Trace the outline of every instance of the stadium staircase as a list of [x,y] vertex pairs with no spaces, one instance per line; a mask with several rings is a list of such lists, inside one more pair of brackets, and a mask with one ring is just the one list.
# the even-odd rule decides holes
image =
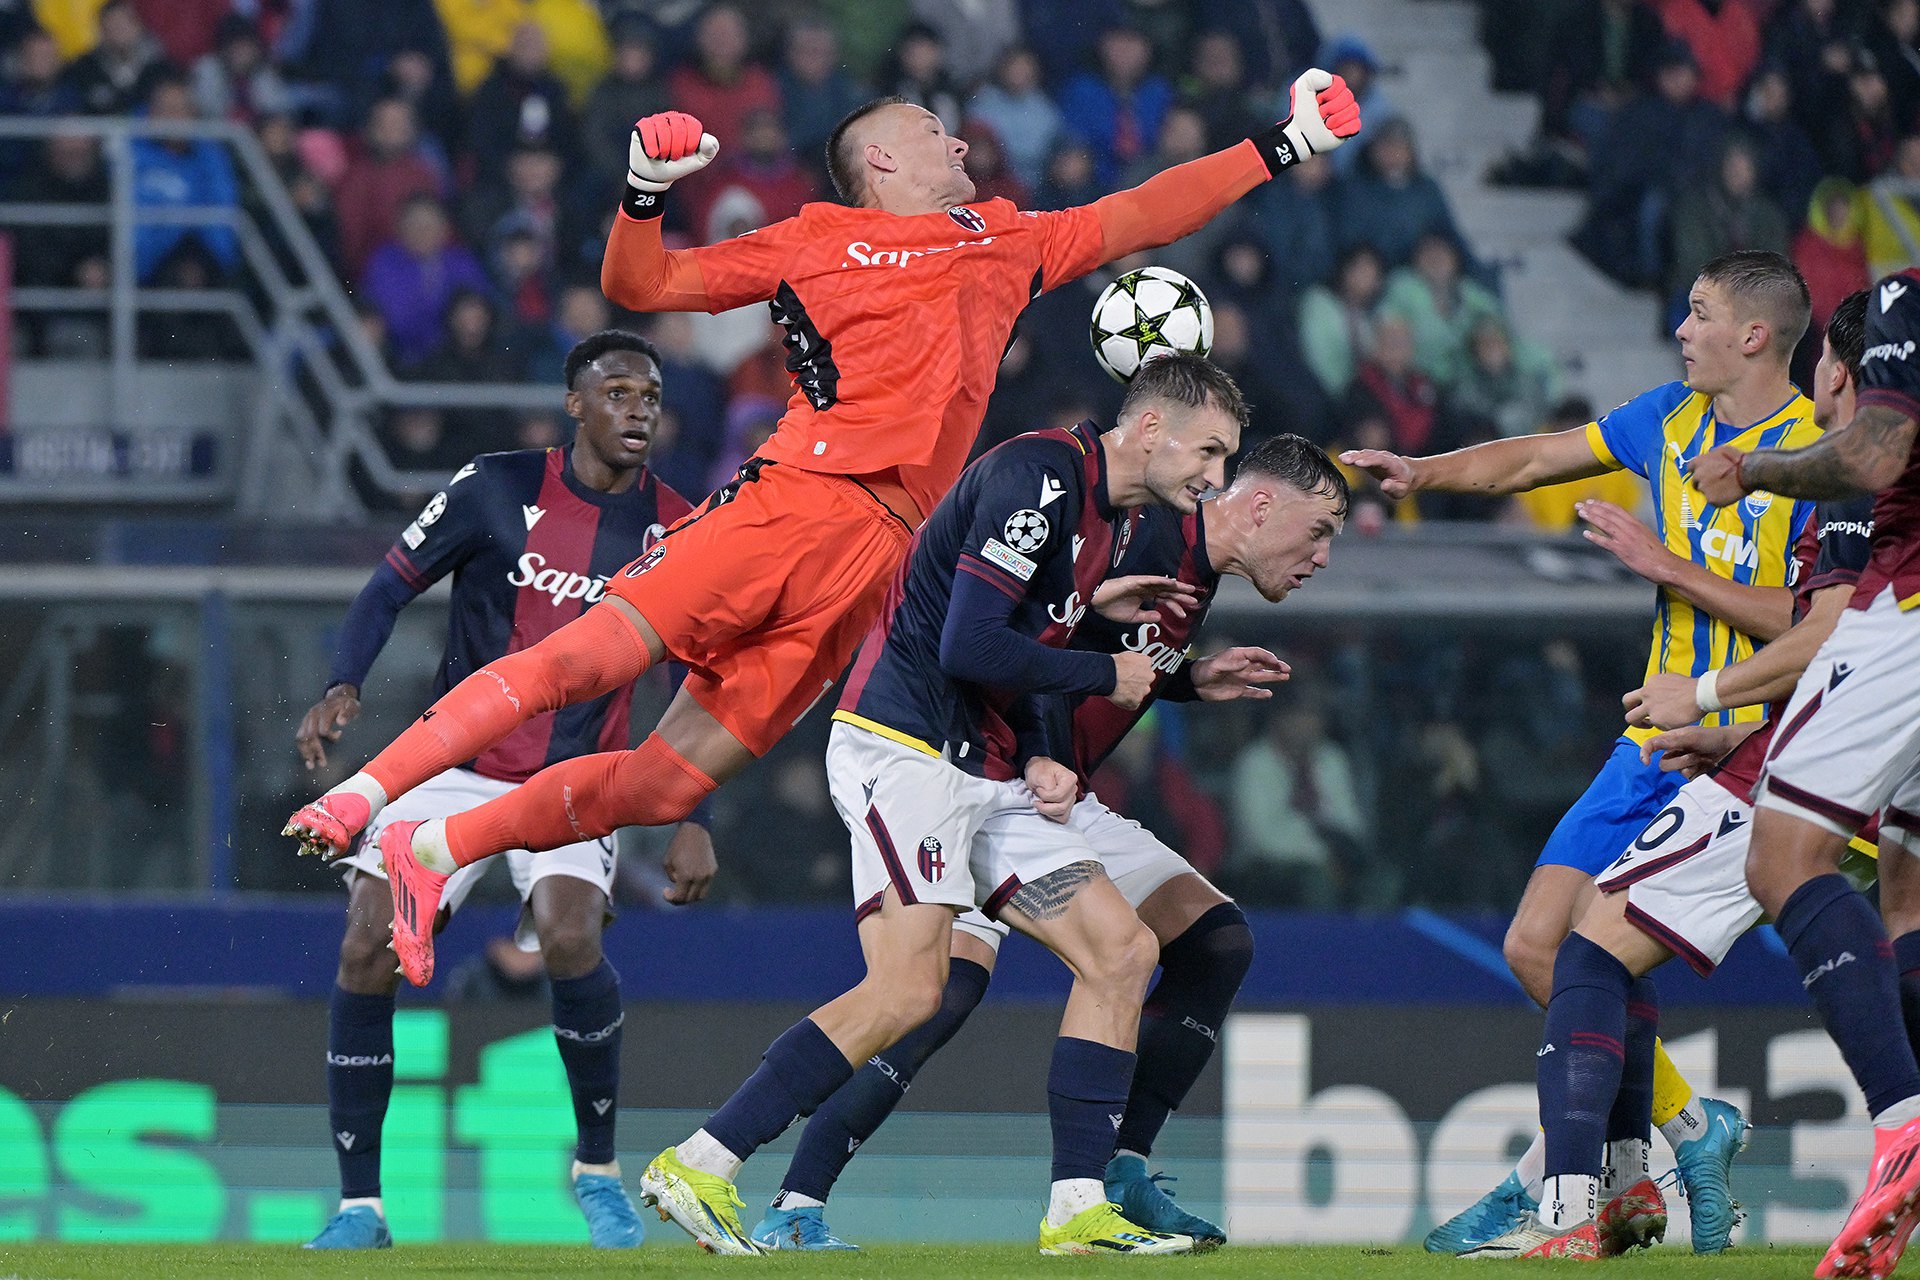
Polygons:
[[1586,394],[1601,412],[1647,388],[1680,376],[1672,342],[1660,330],[1659,302],[1650,293],[1628,290],[1606,277],[1576,252],[1568,240],[1585,212],[1585,197],[1578,192],[1492,186],[1485,175],[1505,154],[1526,149],[1538,130],[1539,104],[1531,95],[1493,91],[1490,57],[1478,41],[1478,10],[1464,0],[1309,0],[1325,37],[1356,33],[1380,59],[1380,87],[1394,107],[1413,124],[1423,162],[1445,188],[1463,232],[1478,254],[1499,267],[1505,300],[1519,333],[1553,351],[1565,372],[1568,390]]

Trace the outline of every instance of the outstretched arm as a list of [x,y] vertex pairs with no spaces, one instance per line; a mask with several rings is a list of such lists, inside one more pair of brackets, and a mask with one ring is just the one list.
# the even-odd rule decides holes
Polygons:
[[1792,592],[1783,587],[1761,587],[1735,582],[1667,549],[1655,533],[1627,510],[1611,502],[1592,500],[1577,505],[1577,515],[1590,526],[1582,536],[1615,555],[1628,569],[1764,644],[1787,631],[1792,621]]
[[1398,499],[1423,490],[1474,493],[1491,496],[1509,495],[1556,483],[1599,475],[1614,469],[1596,454],[1585,428],[1561,432],[1493,440],[1448,453],[1412,459],[1381,450],[1351,450],[1340,454],[1340,461],[1375,475],[1387,497]]
[[1891,485],[1907,466],[1914,442],[1917,421],[1903,409],[1878,402],[1863,405],[1846,426],[1828,433],[1812,445],[1796,450],[1763,449],[1747,454],[1727,446],[1697,457],[1692,464],[1693,477],[1710,505],[1731,506],[1742,494],[1759,490],[1795,498],[1830,499],[1877,492]]

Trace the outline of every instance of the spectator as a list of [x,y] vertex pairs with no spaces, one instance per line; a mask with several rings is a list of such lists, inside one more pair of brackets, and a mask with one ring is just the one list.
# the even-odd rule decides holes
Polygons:
[[1379,253],[1367,244],[1355,244],[1340,255],[1332,288],[1317,284],[1308,288],[1301,298],[1299,328],[1305,361],[1325,395],[1332,401],[1342,400],[1351,388],[1359,361],[1373,351],[1378,307],[1384,288],[1384,270]]
[[436,197],[416,196],[408,200],[401,213],[395,238],[380,245],[368,260],[362,284],[363,293],[380,308],[397,364],[405,367],[421,361],[445,340],[441,321],[454,295],[462,290],[485,290],[488,280],[472,253],[453,241],[451,221]]
[[[1333,40],[1322,53],[1322,65],[1346,80],[1360,106],[1364,125],[1370,129],[1376,129],[1397,115],[1378,83],[1378,61],[1372,50],[1357,34],[1345,33]],[[1344,177],[1353,174],[1359,166],[1362,148],[1342,148],[1330,157],[1336,173]],[[1276,118],[1285,117],[1292,108],[1286,95],[1287,86],[1282,86],[1281,96],[1275,107]]]
[[1690,50],[1681,42],[1668,42],[1656,60],[1654,93],[1635,100],[1617,114],[1591,164],[1591,197],[1588,215],[1573,242],[1596,266],[1632,286],[1664,282],[1664,238],[1672,202],[1702,174],[1713,171],[1728,128],[1725,114],[1698,96],[1699,77]]
[[1648,0],[1670,35],[1687,43],[1700,71],[1700,96],[1722,109],[1732,109],[1740,92],[1759,61],[1761,5],[1757,0]]
[[1096,175],[1093,151],[1087,144],[1069,135],[1063,135],[1049,157],[1046,175],[1036,197],[1038,209],[1059,210],[1089,203],[1106,193],[1107,189],[1100,184]]
[[1902,268],[1920,264],[1920,134],[1901,139],[1892,167],[1869,186],[1865,200],[1865,247],[1870,275],[1875,278]]
[[1100,35],[1109,28],[1126,24],[1131,7],[1126,0],[1023,0],[1022,13],[1027,46],[1033,49],[1045,71],[1044,80],[1050,85],[1060,85],[1095,62]]
[[516,146],[506,160],[506,180],[503,187],[477,186],[469,197],[463,223],[468,241],[489,252],[509,234],[523,231],[531,235],[539,246],[541,269],[545,274],[554,274],[563,246],[571,246],[580,236],[558,190],[562,173],[562,161],[556,152],[535,143]]
[[357,281],[375,247],[393,236],[401,208],[412,198],[439,195],[442,180],[421,148],[416,119],[411,105],[400,99],[383,99],[373,105],[361,138],[350,151],[347,168],[334,193],[339,229],[341,265],[349,281]]
[[720,143],[723,155],[739,141],[746,115],[754,109],[782,112],[779,84],[766,69],[748,60],[749,47],[748,28],[740,9],[727,2],[710,7],[701,17],[696,28],[697,60],[674,70],[668,80],[669,97],[676,108],[693,114]]
[[1759,170],[1759,186],[1778,208],[1797,219],[1806,210],[1813,191],[1822,176],[1820,156],[1807,132],[1795,121],[1790,80],[1783,69],[1769,63],[1757,73],[1747,94],[1743,130],[1752,143]]
[[[63,204],[106,205],[112,192],[97,138],[87,133],[57,133],[48,138],[38,156],[11,185],[7,199],[26,204]],[[16,285],[68,287],[75,285],[83,262],[93,262],[103,278],[108,269],[110,248],[108,228],[103,225],[23,225],[15,232],[14,265]]]
[[712,169],[712,177],[700,187],[694,226],[706,229],[714,206],[730,192],[744,190],[758,202],[761,218],[755,225],[765,225],[797,215],[802,205],[817,197],[817,187],[809,171],[803,168],[789,148],[787,136],[778,113],[768,110],[755,110],[744,119],[739,147],[722,155]]
[[472,458],[474,451],[471,442],[450,435],[440,410],[422,407],[408,407],[390,411],[380,433],[389,460],[395,468],[410,475],[411,483],[403,483],[402,491],[391,496],[390,501],[410,511],[445,484],[446,476]]
[[1023,209],[1031,207],[1031,193],[1024,183],[1007,166],[1004,149],[997,132],[986,122],[969,118],[959,131],[969,144],[965,163],[968,175],[974,182],[976,201],[1005,199]]
[[569,105],[583,103],[592,86],[605,74],[610,60],[607,32],[593,0],[434,0],[447,32],[453,80],[460,93],[472,94],[510,54],[520,27],[529,23],[539,26],[548,55],[545,65],[567,88]]
[[918,22],[931,28],[942,47],[948,74],[960,87],[976,84],[992,72],[1006,51],[1021,39],[1021,9],[1018,0],[912,0],[912,12]]
[[1558,369],[1550,353],[1532,343],[1516,342],[1502,317],[1488,312],[1477,319],[1467,337],[1465,363],[1449,394],[1450,409],[1457,417],[1488,424],[1499,437],[1515,437],[1534,433],[1546,421],[1560,394]]
[[1041,85],[1039,60],[1027,46],[1014,46],[1003,55],[992,80],[977,91],[967,107],[967,117],[980,119],[996,132],[1012,172],[1031,190],[1039,188],[1045,179],[1047,164],[1062,130],[1060,112]]
[[1260,96],[1277,95],[1314,62],[1323,39],[1305,0],[1207,0],[1204,19],[1206,28],[1233,35],[1244,62],[1246,82]]
[[951,128],[961,117],[961,91],[947,70],[945,50],[936,32],[926,24],[915,22],[901,32],[888,67],[883,73],[882,85],[886,90],[928,110]]
[[816,178],[824,175],[824,149],[833,128],[841,119],[872,96],[866,87],[840,67],[840,35],[832,25],[815,17],[801,16],[790,25],[785,43],[784,62],[779,74],[779,92],[785,108],[784,120],[794,149]]
[[1415,365],[1441,388],[1450,388],[1466,371],[1469,335],[1483,319],[1501,320],[1502,309],[1498,298],[1487,288],[1463,276],[1459,253],[1452,240],[1442,233],[1429,232],[1419,239],[1410,265],[1395,270],[1388,279],[1380,310],[1404,318],[1413,332]]
[[1563,7],[1547,41],[1553,57],[1544,78],[1542,131],[1548,138],[1575,140],[1586,157],[1597,154],[1614,117],[1648,79],[1665,35],[1657,16],[1635,0],[1603,0]]
[[610,327],[611,315],[609,305],[596,284],[574,284],[562,289],[555,307],[553,320],[545,329],[529,336],[522,349],[521,380],[528,382],[549,382],[558,377],[568,351],[586,337]]
[[515,331],[544,326],[552,314],[554,283],[551,273],[546,270],[540,241],[530,230],[520,228],[508,232],[490,247],[488,263],[492,277],[506,306],[508,328]]
[[109,0],[99,9],[97,45],[70,63],[65,72],[65,83],[85,113],[100,115],[130,115],[137,106],[150,100],[154,81],[168,70],[162,50],[143,25],[132,0]]
[[[499,337],[499,325],[495,305],[485,293],[470,289],[460,289],[450,298],[441,322],[445,340],[421,362],[400,374],[421,381],[478,384],[514,382],[516,372]],[[444,410],[444,426],[450,436],[466,445],[471,453],[511,447],[511,417],[503,411],[473,405]]]
[[1375,323],[1373,351],[1359,361],[1344,416],[1351,420],[1371,416],[1383,416],[1387,423],[1394,453],[1417,456],[1444,451],[1452,445],[1441,416],[1439,391],[1433,382],[1415,366],[1413,331],[1404,317],[1383,312]]
[[267,51],[251,23],[236,14],[228,14],[219,24],[216,47],[193,63],[195,105],[204,118],[252,123],[260,116],[290,110],[291,102],[287,86],[267,58]]
[[668,98],[658,73],[656,39],[652,26],[637,14],[626,14],[614,23],[612,68],[590,92],[583,111],[583,154],[597,186],[610,193],[620,191],[627,170],[629,134],[636,120],[668,109]]
[[[239,193],[236,175],[223,147],[213,142],[184,138],[135,138],[131,144],[133,198],[138,210],[195,207],[237,210]],[[134,228],[136,276],[144,283],[156,279],[167,260],[184,251],[207,255],[219,275],[231,272],[239,265],[240,249],[237,234],[231,225],[189,225],[143,222]],[[146,111],[147,118],[156,122],[186,123],[195,119],[190,89],[179,73],[169,73],[154,79]]]
[[1786,254],[1791,236],[1784,213],[1758,188],[1758,165],[1751,145],[1737,138],[1726,143],[1712,181],[1702,181],[1682,196],[1674,209],[1672,263],[1667,279],[1671,321],[1675,326],[1684,318],[1688,293],[1702,266],[1711,260],[1731,251],[1750,249]]
[[[62,76],[62,61],[56,41],[44,31],[35,30],[24,35],[14,53],[5,82],[0,84],[0,115],[44,119],[75,113],[80,106],[78,95]],[[37,144],[28,138],[0,139],[0,184],[21,172],[32,161]]]
[[1326,718],[1314,696],[1296,689],[1287,694],[1267,717],[1266,732],[1242,750],[1232,769],[1233,851],[1224,874],[1233,891],[1259,901],[1319,909],[1334,907],[1341,895],[1343,869],[1366,847],[1367,823],[1361,812],[1355,772],[1346,750],[1327,736]]
[[333,124],[357,124],[379,99],[380,76],[393,58],[407,51],[424,52],[435,65],[437,75],[450,75],[445,31],[432,0],[312,0],[307,20],[290,24],[278,50],[283,66],[295,66],[302,79],[317,82],[333,100]]
[[1865,222],[1862,193],[1843,178],[1826,178],[1816,186],[1807,211],[1807,221],[1794,240],[1791,257],[1808,285],[1811,302],[1811,332],[1823,334],[1835,308],[1847,295],[1871,283],[1863,233]]
[[445,63],[436,62],[429,50],[410,48],[399,50],[391,56],[377,82],[377,96],[396,98],[411,104],[421,135],[422,144],[442,174],[452,173],[451,159],[462,140],[460,130],[460,101]]
[[1163,717],[1173,714],[1167,707],[1151,707],[1090,778],[1091,787],[1108,807],[1126,815],[1175,850],[1204,875],[1218,875],[1226,853],[1227,823],[1219,805],[1201,788],[1176,752],[1170,749],[1161,732]]
[[766,832],[779,830],[785,857],[744,857],[736,866],[751,898],[781,905],[795,900],[840,901],[851,892],[845,847],[847,835],[832,802],[818,754],[785,749],[769,761],[767,782],[753,803],[730,807],[715,833],[718,847],[743,852],[766,848]]
[[[329,182],[308,159],[309,152],[328,151],[344,170],[344,149],[337,136],[328,131],[308,131],[316,146],[303,147],[303,137],[290,115],[273,113],[260,119],[257,126],[261,146],[305,224],[322,251],[338,270],[338,226]],[[250,186],[244,197],[257,225],[265,228],[275,225],[256,188]]]
[[1420,168],[1411,126],[1401,118],[1390,118],[1376,128],[1356,171],[1337,189],[1338,231],[1344,247],[1363,242],[1375,248],[1389,267],[1407,263],[1422,235],[1441,234],[1456,246],[1463,261],[1470,259],[1443,191],[1433,177]]
[[550,148],[570,164],[579,144],[578,125],[564,85],[551,71],[547,34],[539,24],[528,21],[515,28],[510,47],[472,96],[469,106],[468,145],[477,183],[484,184],[500,181],[507,156],[518,146],[534,145]]
[[1821,122],[1833,119],[1843,111],[1853,56],[1846,23],[1839,12],[1838,0],[1792,0],[1790,9],[1771,23],[1766,46],[1766,59],[1785,70],[1790,80],[1790,97],[1798,120],[1819,141]]
[[1888,82],[1889,95],[1895,118],[1911,128],[1920,116],[1920,0],[1876,0],[1874,13],[1865,24],[1865,46],[1872,52]]
[[1335,175],[1330,158],[1323,155],[1293,166],[1251,195],[1257,215],[1251,221],[1262,235],[1275,268],[1276,280],[1296,297],[1307,287],[1333,278],[1336,260],[1332,183]]
[[1214,30],[1203,33],[1195,39],[1187,80],[1183,88],[1185,100],[1200,114],[1206,124],[1207,150],[1220,150],[1249,136],[1270,124],[1263,112],[1257,111],[1245,76],[1244,61],[1238,39],[1229,31]]
[[482,953],[457,966],[449,976],[445,998],[451,1002],[546,1001],[550,991],[543,955],[536,945],[532,950],[522,949],[511,934],[488,938]]
[[[1633,511],[1644,506],[1645,487],[1633,472],[1609,470],[1597,476],[1529,490],[1514,496],[1516,508],[1533,528],[1554,532],[1568,532],[1578,526],[1577,505],[1590,500],[1603,500]],[[1536,429],[1544,435],[1580,429],[1595,420],[1594,407],[1583,397],[1573,396],[1558,403]]]
[[716,490],[732,479],[739,466],[754,455],[771,437],[779,422],[784,406],[780,400],[764,395],[736,396],[728,405],[724,419],[724,437],[707,480],[707,491]]
[[669,312],[653,316],[650,335],[662,354],[661,379],[667,390],[666,405],[675,411],[680,427],[672,453],[658,468],[663,479],[678,492],[690,498],[710,492],[707,480],[723,438],[725,391],[723,381],[699,359],[694,322],[687,313]]
[[1098,72],[1081,72],[1066,83],[1059,97],[1064,124],[1089,144],[1093,152],[1096,174],[1102,185],[1111,189],[1122,171],[1145,153],[1159,133],[1162,117],[1173,102],[1173,91],[1165,79],[1152,71],[1152,48],[1142,33],[1130,27],[1114,26],[1101,31],[1098,44]]
[[1826,171],[1863,185],[1879,174],[1890,162],[1904,125],[1894,114],[1888,83],[1872,53],[1856,46],[1846,80],[1846,95],[1840,111],[1826,121],[1823,134],[1817,137]]
[[1214,332],[1211,359],[1235,378],[1255,416],[1241,438],[1241,449],[1247,450],[1273,435],[1289,432],[1317,440],[1329,438],[1332,414],[1328,402],[1316,394],[1317,384],[1305,372],[1290,323],[1271,329],[1254,320],[1256,313],[1237,298],[1222,298],[1213,304]]
[[899,36],[911,19],[910,0],[817,0],[810,7],[818,10],[837,32],[844,66],[850,75],[863,84],[875,84]]
[[176,68],[188,68],[217,47],[223,18],[230,16],[230,0],[133,0],[141,22],[156,39],[165,58]]

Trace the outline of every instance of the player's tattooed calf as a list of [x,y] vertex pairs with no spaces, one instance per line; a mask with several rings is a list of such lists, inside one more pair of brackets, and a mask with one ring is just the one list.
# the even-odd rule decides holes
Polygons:
[[1090,881],[1105,874],[1103,868],[1098,861],[1084,860],[1061,868],[1023,886],[1009,899],[1009,903],[1034,921],[1054,920],[1064,914],[1075,894]]

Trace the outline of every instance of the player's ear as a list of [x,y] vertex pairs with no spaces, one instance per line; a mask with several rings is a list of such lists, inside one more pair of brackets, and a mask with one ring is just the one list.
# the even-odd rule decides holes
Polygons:
[[567,392],[564,399],[564,410],[568,417],[578,422],[582,420],[584,415],[580,393],[570,388]]
[[872,168],[884,173],[896,172],[899,164],[879,142],[869,142],[864,146],[862,154],[867,164]]

